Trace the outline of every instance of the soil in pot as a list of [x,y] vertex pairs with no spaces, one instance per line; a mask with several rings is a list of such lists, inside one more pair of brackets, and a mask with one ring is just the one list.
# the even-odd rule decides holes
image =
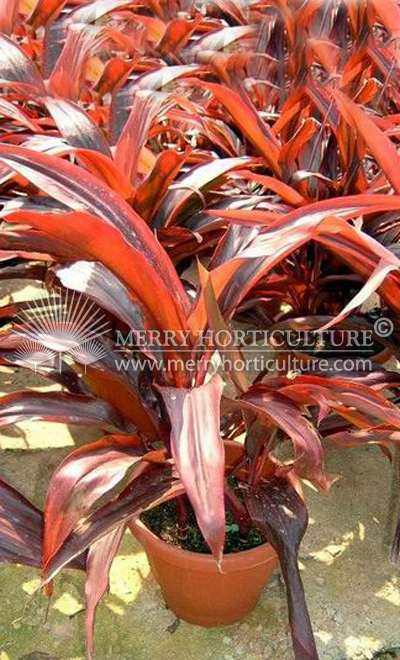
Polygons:
[[[210,554],[210,550],[203,537],[197,523],[194,511],[189,502],[186,503],[188,513],[187,540],[181,541],[178,536],[177,508],[176,501],[172,500],[158,506],[146,512],[141,515],[141,520],[154,534],[167,543],[189,551],[207,554]],[[255,528],[250,529],[247,535],[243,538],[241,538],[239,527],[229,510],[226,515],[226,537],[224,549],[224,554],[233,553],[251,549],[259,546],[266,542],[260,532]]]

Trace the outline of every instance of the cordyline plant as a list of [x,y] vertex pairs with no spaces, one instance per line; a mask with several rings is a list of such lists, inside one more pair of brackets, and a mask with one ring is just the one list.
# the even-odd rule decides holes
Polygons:
[[[135,515],[177,496],[183,516],[189,499],[206,542],[222,570],[226,506],[243,530],[255,524],[277,551],[286,583],[293,647],[297,660],[315,660],[317,654],[297,565],[297,551],[307,524],[306,506],[296,490],[297,478],[306,478],[325,490],[332,480],[323,470],[323,447],[377,443],[384,451],[399,438],[400,414],[395,404],[400,377],[380,367],[369,371],[263,375],[253,384],[245,373],[232,369],[226,376],[234,385],[235,395],[223,397],[221,376],[208,377],[209,358],[215,351],[236,353],[235,346],[200,345],[199,337],[206,329],[226,329],[235,316],[266,329],[315,330],[330,327],[372,330],[371,320],[360,307],[377,290],[389,317],[395,321],[400,308],[400,283],[397,241],[400,212],[400,161],[397,151],[400,8],[394,0],[279,2],[216,0],[204,3],[110,0],[62,2],[51,0],[3,0],[0,9],[0,94],[1,279],[24,278],[45,282],[48,289],[75,290],[104,310],[110,329],[101,339],[102,354],[95,363],[85,357],[85,347],[67,364],[38,363],[37,370],[63,385],[60,393],[19,392],[1,398],[0,425],[38,418],[100,427],[108,435],[69,454],[51,479],[43,514],[4,481],[0,486],[0,559],[41,567],[46,588],[65,566],[86,570],[86,627],[89,657],[93,654],[93,626],[96,607],[108,584],[108,572],[124,531]],[[131,353],[162,364],[164,369],[118,370],[117,335],[131,331],[167,331],[182,342],[167,342],[155,353],[136,344]],[[16,330],[25,302],[1,308],[0,360],[19,369],[28,366],[17,357],[23,341]],[[225,470],[223,439],[234,439],[245,433],[245,456],[241,464]],[[273,454],[278,444],[290,440],[294,447],[293,459],[282,463]],[[375,337],[387,355],[399,355],[397,327],[389,340]],[[178,276],[199,254],[198,285]],[[398,555],[400,524],[392,552]],[[193,357],[198,367],[194,373],[188,366]],[[68,351],[59,338],[58,351]],[[305,355],[304,364],[318,359]]]

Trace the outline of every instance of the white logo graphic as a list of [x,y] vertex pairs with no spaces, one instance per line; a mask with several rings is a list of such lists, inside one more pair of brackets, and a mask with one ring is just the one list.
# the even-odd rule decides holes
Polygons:
[[102,320],[106,317],[97,306],[87,298],[68,289],[59,289],[38,300],[34,300],[27,304],[27,308],[17,316],[19,323],[13,331],[23,340],[16,351],[16,356],[19,361],[37,367],[47,362],[56,363],[58,357],[58,368],[61,373],[63,356],[67,355],[77,362],[86,366],[106,356],[107,353],[98,339],[110,330],[109,322]]

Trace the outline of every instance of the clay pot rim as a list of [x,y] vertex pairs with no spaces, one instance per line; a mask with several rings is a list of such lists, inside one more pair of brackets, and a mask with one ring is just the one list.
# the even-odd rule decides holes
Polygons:
[[[202,571],[215,573],[216,567],[216,561],[212,555],[190,551],[168,543],[154,534],[138,517],[131,522],[132,529],[140,542],[142,537],[150,544],[163,554],[164,558],[175,564],[190,565],[191,568]],[[276,560],[277,556],[273,547],[267,542],[253,548],[223,555],[222,564],[222,572],[232,572],[241,570],[252,567],[269,561]]]

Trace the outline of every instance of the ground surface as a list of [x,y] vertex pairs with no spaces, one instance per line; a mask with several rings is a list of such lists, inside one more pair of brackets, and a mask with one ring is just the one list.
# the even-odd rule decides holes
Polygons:
[[[301,552],[301,568],[321,660],[367,659],[400,660],[400,568],[389,565],[388,554],[398,492],[394,469],[376,447],[345,452],[334,452],[327,458],[330,472],[344,475],[327,494],[319,494],[305,486],[311,519]],[[265,589],[258,605],[245,621],[236,625],[214,629],[204,629],[181,622],[178,626],[173,613],[165,608],[157,585],[151,575],[145,554],[128,533],[112,569],[110,593],[99,606],[96,630],[97,660],[244,660],[292,660],[283,586],[278,574]],[[84,660],[83,578],[76,571],[66,571],[57,581],[46,622],[46,599],[37,594],[38,576],[35,570],[5,565],[0,567],[0,660]],[[73,447],[95,437],[94,433],[63,425],[34,423],[4,430],[0,438],[0,476],[19,488],[38,505],[42,506],[48,481],[54,468]],[[0,390],[3,394],[32,385],[43,391],[48,385],[33,375],[22,374],[17,381],[8,369],[0,368]]]

